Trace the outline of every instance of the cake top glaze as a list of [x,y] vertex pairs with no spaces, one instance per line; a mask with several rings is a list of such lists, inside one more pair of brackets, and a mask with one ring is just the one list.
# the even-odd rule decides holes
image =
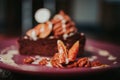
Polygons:
[[[28,38],[32,40],[36,40],[40,38],[48,38],[46,37],[55,38],[59,38],[59,36],[63,36],[64,40],[65,39],[69,36],[71,36],[78,31],[75,25],[75,24],[69,16],[62,10],[60,10],[59,13],[58,13],[53,16],[53,18],[49,19],[50,18],[46,18],[46,22],[44,18],[44,22],[43,20],[42,23],[38,23],[36,26],[31,29],[28,30],[25,35],[24,38]],[[40,11],[43,12],[47,12],[45,13],[48,14],[50,13],[47,13],[49,11]],[[45,16],[48,17],[48,15]],[[42,8],[41,10],[43,10]],[[38,17],[40,17],[39,15]]]

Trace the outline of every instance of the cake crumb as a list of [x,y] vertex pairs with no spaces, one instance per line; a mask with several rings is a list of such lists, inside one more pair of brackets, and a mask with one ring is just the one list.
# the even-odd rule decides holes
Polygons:
[[93,61],[97,59],[97,56],[92,56],[88,58],[90,59],[88,60]]
[[104,56],[105,57],[110,55],[108,51],[106,50],[99,50],[98,53],[100,56]]
[[115,61],[114,60],[113,64],[117,64],[119,62]]
[[108,55],[108,60],[116,60],[117,58],[112,55],[110,55],[109,57]]

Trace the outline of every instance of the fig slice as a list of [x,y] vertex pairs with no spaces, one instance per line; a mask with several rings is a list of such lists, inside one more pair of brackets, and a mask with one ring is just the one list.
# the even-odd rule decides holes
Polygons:
[[52,29],[52,23],[48,21],[49,22],[47,22],[44,24],[38,24],[34,29],[38,31],[39,31],[38,37],[41,38],[45,38],[51,33]]
[[68,53],[68,57],[69,61],[75,61],[76,58],[79,50],[79,45],[80,47],[79,41],[76,41],[73,45],[69,50]]
[[35,29],[31,29],[27,31],[26,34],[28,36],[32,39],[35,40],[37,40],[37,35],[40,33]]
[[67,57],[68,51],[64,43],[60,40],[58,40],[57,43],[58,48],[59,58],[60,63],[68,64],[69,62]]

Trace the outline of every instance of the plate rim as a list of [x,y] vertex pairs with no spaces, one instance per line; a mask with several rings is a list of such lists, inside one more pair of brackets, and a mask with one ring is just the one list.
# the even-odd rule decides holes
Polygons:
[[[99,73],[104,71],[113,70],[119,68],[120,68],[120,65],[114,65],[111,67],[112,66],[103,68],[96,69],[92,69],[84,68],[75,70],[76,68],[73,69],[74,68],[68,69],[64,70],[66,69],[62,69],[52,68],[52,71],[54,69],[56,71],[60,71],[58,72],[53,72],[55,71],[51,72],[47,71],[49,72],[35,71],[22,70],[18,68],[16,68],[7,64],[0,62],[0,68],[3,69],[9,70],[14,72],[26,74],[38,75],[42,75],[51,74],[59,75],[59,74],[64,76],[66,73],[66,75],[73,74],[83,75],[87,74],[91,74],[92,71],[92,75],[94,73],[100,72]],[[17,46],[18,48],[18,44],[16,44],[16,39],[14,40],[10,40],[13,41],[9,46],[12,44],[13,45]],[[46,69],[50,68],[48,67],[44,68]],[[1,51],[3,49],[0,49],[0,53]],[[7,41],[8,44],[10,41]],[[45,66],[42,66],[43,69]],[[89,43],[89,42],[90,41],[86,42]],[[8,46],[9,45],[5,46],[8,47]],[[118,49],[118,48],[119,47],[115,48]],[[71,71],[72,70],[72,73]],[[81,71],[82,70],[84,71]]]

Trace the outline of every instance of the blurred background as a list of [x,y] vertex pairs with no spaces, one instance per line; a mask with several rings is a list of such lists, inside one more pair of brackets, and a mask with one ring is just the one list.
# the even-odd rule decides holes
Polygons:
[[84,32],[86,35],[86,37],[95,38],[93,39],[103,40],[109,42],[115,43],[116,44],[120,44],[120,0],[0,0],[0,35],[15,36],[20,36],[24,34],[27,30],[33,27],[38,23],[35,21],[34,16],[35,11],[39,9],[40,8],[47,8],[51,10],[52,14],[53,15],[62,9],[63,10],[73,19],[76,24],[76,26],[79,30],[80,32]]

